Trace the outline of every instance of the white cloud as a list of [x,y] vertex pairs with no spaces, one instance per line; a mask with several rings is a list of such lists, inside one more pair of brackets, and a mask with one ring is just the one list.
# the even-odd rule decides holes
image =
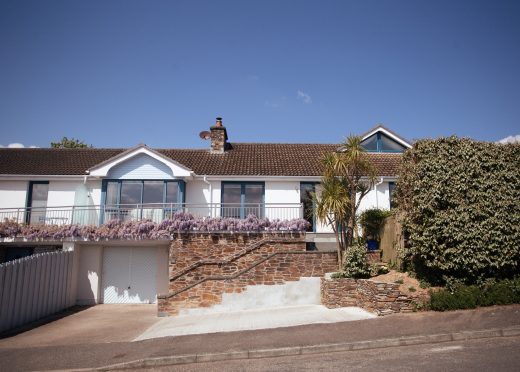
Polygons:
[[[26,146],[24,144],[20,143],[11,143],[6,146],[2,145],[0,145],[0,148],[25,148]],[[36,146],[29,146],[29,148],[39,148]]]
[[301,100],[302,102],[306,104],[310,104],[312,103],[312,99],[311,96],[300,90],[298,90],[297,93],[297,99]]
[[518,135],[510,136],[509,136],[498,141],[496,142],[499,143],[505,144],[508,143],[520,143],[520,134],[516,134]]

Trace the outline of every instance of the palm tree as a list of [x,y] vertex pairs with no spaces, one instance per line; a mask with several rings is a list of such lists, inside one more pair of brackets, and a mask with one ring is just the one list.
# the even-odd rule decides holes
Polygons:
[[342,267],[344,253],[352,244],[355,228],[357,226],[356,215],[361,201],[375,184],[375,170],[365,150],[361,145],[361,138],[356,136],[348,136],[338,151],[324,155],[322,161],[324,168],[321,184],[322,190],[320,195],[314,194],[316,209],[316,217],[321,221],[331,226],[336,236],[339,266]]

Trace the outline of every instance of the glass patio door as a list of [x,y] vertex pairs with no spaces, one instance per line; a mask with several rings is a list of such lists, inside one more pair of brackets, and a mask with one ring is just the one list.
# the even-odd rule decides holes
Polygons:
[[46,181],[37,182],[39,181],[34,181],[29,183],[28,205],[27,203],[28,211],[26,218],[26,222],[30,224],[46,224],[46,211],[48,196],[49,183]]
[[222,182],[222,195],[221,199],[222,205],[221,215],[224,217],[228,217],[244,219],[249,215],[252,214],[260,218],[265,217],[264,204],[264,192],[265,188],[264,183],[254,182]]

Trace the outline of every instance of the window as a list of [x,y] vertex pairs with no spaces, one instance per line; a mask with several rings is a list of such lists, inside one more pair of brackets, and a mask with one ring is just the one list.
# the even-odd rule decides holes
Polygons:
[[44,224],[46,221],[46,210],[48,197],[49,181],[31,181],[29,184],[28,196],[27,201],[28,212],[26,216],[26,222],[30,224]]
[[382,133],[378,132],[367,138],[361,142],[361,146],[367,151],[372,152],[403,152],[407,149],[405,147],[389,137]]
[[315,231],[316,224],[315,215],[315,205],[312,196],[315,191],[316,183],[310,182],[300,182],[300,201],[303,205],[303,218],[309,222],[310,226],[307,231],[311,232]]
[[395,202],[393,195],[395,188],[395,182],[389,182],[389,193],[390,209],[392,209],[396,207]]
[[182,204],[184,201],[184,181],[142,180],[105,180],[102,187],[104,206],[104,220],[115,219],[143,219],[147,218],[156,221],[171,217],[174,212],[182,209]]
[[263,182],[222,182],[222,192],[221,197],[222,209],[221,214],[223,217],[244,218],[249,214],[253,214],[260,218],[264,218],[264,200],[265,186]]

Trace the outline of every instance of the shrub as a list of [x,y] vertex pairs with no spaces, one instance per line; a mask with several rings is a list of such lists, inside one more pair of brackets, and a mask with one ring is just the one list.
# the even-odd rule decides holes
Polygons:
[[481,286],[473,285],[462,285],[464,284],[455,285],[451,291],[448,289],[443,289],[437,292],[431,292],[430,306],[432,310],[440,311],[475,308],[479,306],[505,305],[506,304],[520,303],[520,279],[506,280],[496,282],[490,281]]
[[441,290],[438,292],[431,293],[430,308],[435,311],[441,311],[461,309],[472,309],[477,307],[478,297],[480,290],[476,285],[469,286],[461,285],[452,292],[446,289]]
[[454,279],[468,284],[477,284],[488,278],[512,278],[520,269],[520,181],[520,144],[497,144],[450,137],[416,142],[413,148],[405,152],[395,194],[398,206],[403,215],[401,220],[407,241],[404,250],[404,258],[420,278],[427,279],[430,283],[441,284]]
[[370,266],[367,259],[366,251],[366,247],[360,244],[357,244],[350,247],[349,248],[346,253],[343,273],[344,277],[355,278],[369,278],[371,273]]
[[370,270],[371,276],[383,275],[388,273],[389,271],[388,267],[384,265],[380,265],[375,263],[371,265],[370,266]]
[[371,238],[378,241],[380,240],[380,232],[386,218],[390,216],[392,212],[376,208],[371,208],[373,209],[368,209],[362,212],[360,216],[360,224],[363,231],[363,235],[365,239]]
[[200,218],[184,212],[177,212],[172,218],[157,223],[150,220],[130,221],[111,220],[99,226],[61,225],[26,225],[6,220],[0,223],[0,237],[22,237],[30,241],[51,239],[58,240],[69,238],[81,238],[91,240],[118,239],[168,239],[174,234],[188,232],[220,232],[224,231],[239,232],[260,232],[264,231],[273,232],[304,232],[310,224],[304,219],[284,220],[276,220],[262,219],[250,214],[246,219],[222,218]]

